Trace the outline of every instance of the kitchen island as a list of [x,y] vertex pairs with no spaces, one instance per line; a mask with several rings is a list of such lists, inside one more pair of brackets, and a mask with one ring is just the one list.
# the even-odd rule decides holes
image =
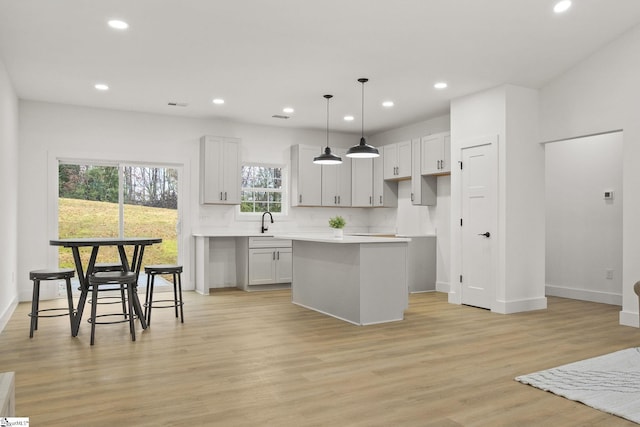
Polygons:
[[404,238],[345,235],[341,240],[328,235],[300,234],[288,234],[274,237],[290,239],[293,243],[293,257],[292,302],[299,305],[357,325],[365,325],[403,320],[404,311],[408,306],[408,243],[412,239]]

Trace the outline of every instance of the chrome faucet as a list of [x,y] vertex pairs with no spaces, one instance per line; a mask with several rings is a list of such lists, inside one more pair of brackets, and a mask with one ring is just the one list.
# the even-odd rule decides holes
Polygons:
[[265,223],[264,218],[265,220],[265,215],[269,214],[271,221],[271,223],[274,223],[273,217],[271,213],[268,211],[267,211],[263,213],[262,217],[262,221],[261,232],[264,233],[268,230],[268,224],[266,228],[265,225]]

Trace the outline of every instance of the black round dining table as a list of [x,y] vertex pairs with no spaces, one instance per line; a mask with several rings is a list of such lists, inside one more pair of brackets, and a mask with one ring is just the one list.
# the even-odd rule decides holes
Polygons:
[[[88,295],[89,287],[88,279],[93,272],[100,247],[116,245],[124,271],[131,271],[136,273],[136,283],[140,272],[145,247],[162,242],[162,238],[136,237],[113,238],[111,237],[86,237],[84,238],[76,238],[54,239],[50,240],[50,245],[70,248],[72,252],[81,292],[73,324],[73,336],[77,336],[82,316],[84,306]],[[143,312],[142,307],[136,293],[134,292],[132,301],[134,309],[144,330],[147,326]],[[92,247],[88,265],[84,267],[80,255],[80,248]],[[129,262],[125,248],[133,246],[133,254],[130,262]]]

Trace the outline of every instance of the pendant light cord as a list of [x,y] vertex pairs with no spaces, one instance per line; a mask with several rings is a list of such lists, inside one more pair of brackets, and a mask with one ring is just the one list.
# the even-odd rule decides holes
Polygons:
[[361,81],[362,85],[362,104],[361,123],[361,135],[363,139],[364,137],[364,85],[365,81]]
[[326,146],[329,147],[329,99],[331,98],[327,97],[327,127],[326,125],[327,133],[326,138],[327,142]]

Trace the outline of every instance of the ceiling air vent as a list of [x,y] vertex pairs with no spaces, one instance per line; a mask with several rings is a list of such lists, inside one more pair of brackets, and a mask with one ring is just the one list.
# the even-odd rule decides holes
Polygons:
[[277,115],[273,115],[272,118],[285,119],[289,119],[290,117],[291,116],[281,115],[275,114]]
[[173,102],[169,102],[168,105],[171,106],[186,107],[188,105],[187,103]]

